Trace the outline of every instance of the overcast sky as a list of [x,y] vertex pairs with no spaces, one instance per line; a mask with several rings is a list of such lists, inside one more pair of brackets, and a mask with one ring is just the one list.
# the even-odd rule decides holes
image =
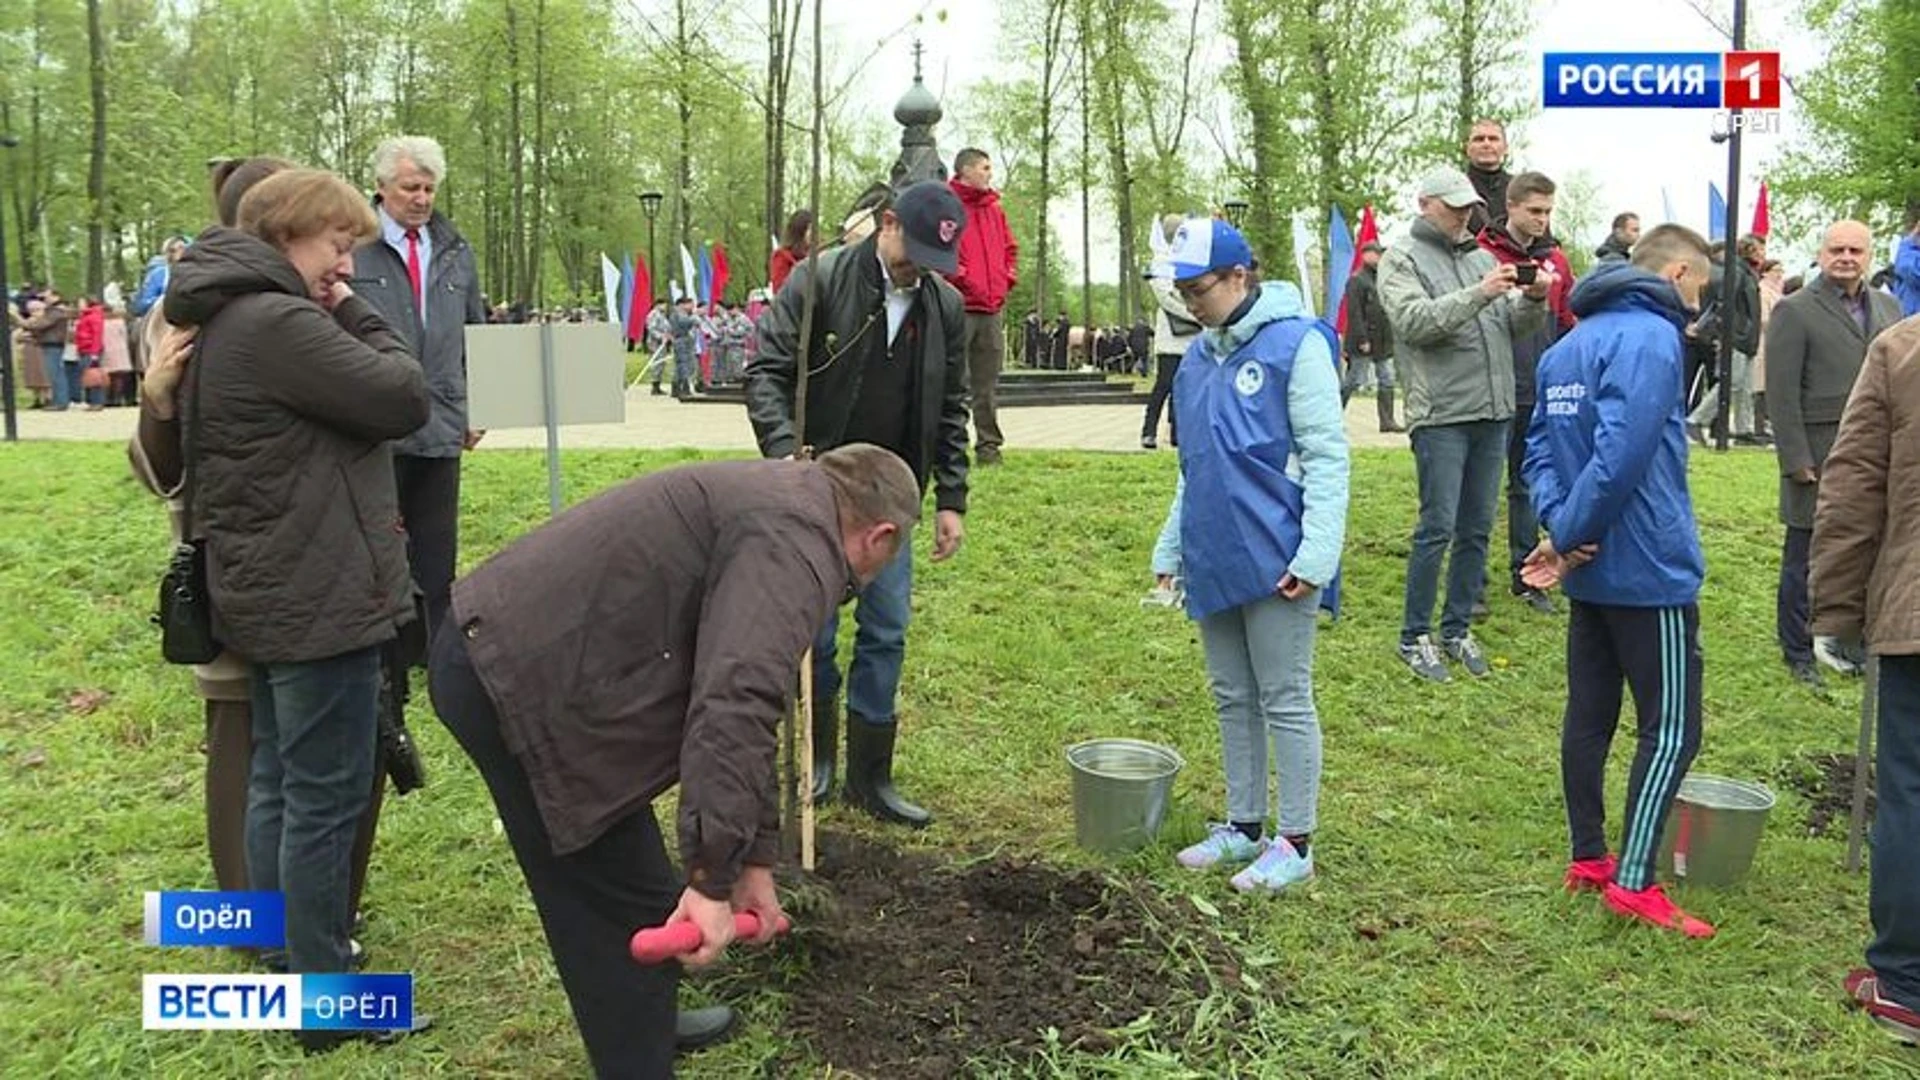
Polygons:
[[[1704,231],[1707,224],[1707,186],[1710,180],[1725,189],[1727,152],[1710,141],[1710,113],[1697,110],[1581,110],[1544,111],[1514,133],[1514,164],[1561,177],[1583,169],[1597,182],[1603,207],[1638,210],[1649,223],[1664,219],[1662,187],[1670,193],[1676,219]],[[949,117],[935,132],[944,154],[972,140],[954,104],[982,72],[1001,73],[995,58],[999,44],[998,3],[987,0],[952,5],[903,3],[879,8],[892,16],[877,17],[868,0],[825,0],[829,41],[864,57],[884,37],[906,26],[917,11],[923,11],[927,82],[949,105]],[[1682,0],[1539,0],[1535,30],[1528,41],[1526,74],[1539,100],[1540,54],[1565,51],[1720,51],[1729,44]],[[1787,74],[1805,73],[1821,61],[1823,53],[1793,15],[1800,5],[1786,0],[1751,0],[1748,18],[1749,48],[1779,48]],[[911,80],[910,30],[873,58],[857,85],[866,107],[885,117]],[[1743,140],[1742,206],[1736,224],[1743,231],[1750,222],[1755,187],[1791,136],[1795,107],[1789,90],[1784,106],[1785,136],[1751,135]],[[1111,224],[1095,205],[1094,280],[1113,280],[1116,251]],[[1053,218],[1069,257],[1078,257],[1081,231],[1076,199],[1059,205]],[[1208,44],[1216,66],[1231,58],[1225,41]],[[1796,254],[1811,254],[1811,240],[1781,237]],[[1410,191],[1391,210],[1402,219],[1413,212]],[[1708,9],[1731,13],[1731,0],[1701,0]],[[1221,99],[1215,107],[1230,107],[1225,86],[1216,82]],[[1572,238],[1590,247],[1599,236]]]

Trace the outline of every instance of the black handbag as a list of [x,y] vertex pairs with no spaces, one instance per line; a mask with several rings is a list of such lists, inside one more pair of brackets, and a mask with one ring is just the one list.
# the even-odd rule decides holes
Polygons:
[[193,498],[197,441],[194,434],[198,410],[198,364],[189,364],[186,378],[192,382],[192,409],[182,410],[183,498],[182,538],[176,545],[159,587],[158,605],[154,620],[161,630],[163,657],[174,664],[201,664],[213,661],[224,649],[213,635],[211,602],[208,590],[205,540],[196,536],[193,525]]
[[176,546],[160,585],[158,609],[154,619],[161,629],[163,657],[175,664],[203,664],[214,660],[224,649],[213,637],[206,579],[206,557],[204,541],[181,541]]

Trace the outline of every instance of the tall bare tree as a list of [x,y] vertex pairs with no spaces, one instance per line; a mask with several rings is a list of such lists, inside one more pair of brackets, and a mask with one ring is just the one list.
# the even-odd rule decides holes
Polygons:
[[[1079,162],[1082,229],[1082,304],[1078,324],[1089,329],[1093,326],[1092,298],[1091,217],[1092,162],[1091,139],[1094,123],[1091,79],[1093,52],[1092,0],[1081,0],[1078,6],[1077,59],[1079,90],[1078,105],[1081,140]],[[1092,360],[1092,340],[1090,332],[1085,340],[1087,360]]]
[[550,80],[547,56],[547,0],[535,0],[533,92],[534,97],[533,119],[534,123],[533,144],[534,167],[530,202],[533,209],[532,219],[529,224],[523,265],[525,269],[517,299],[529,304],[539,292],[546,232],[548,159],[549,145],[546,126],[550,100]]
[[505,246],[509,268],[506,285],[509,294],[520,300],[530,295],[531,287],[525,262],[526,210],[525,160],[526,150],[523,126],[519,15],[516,0],[505,0],[505,24],[506,60],[509,73],[509,119],[511,232]]
[[100,0],[87,0],[87,25],[89,49],[89,77],[92,117],[87,194],[88,243],[85,288],[88,295],[99,296],[104,284],[104,254],[108,136],[107,117],[107,40],[102,24]]
[[1050,232],[1048,210],[1054,190],[1052,169],[1054,140],[1061,127],[1062,114],[1057,105],[1057,96],[1064,90],[1069,68],[1067,51],[1067,28],[1070,9],[1069,0],[1038,0],[1041,4],[1041,72],[1038,89],[1039,113],[1039,174],[1038,193],[1033,210],[1036,257],[1036,286],[1034,309],[1044,314],[1047,309],[1046,289],[1049,281]]
[[780,237],[786,214],[786,182],[789,94],[804,0],[768,0],[767,59],[764,94],[765,192],[765,231],[769,237]]
[[[693,182],[692,159],[692,142],[693,102],[692,98],[693,52],[688,26],[688,0],[675,0],[676,28],[673,92],[678,121],[678,153],[675,172],[675,219],[673,233],[683,247],[692,247],[689,194]],[[690,281],[681,283],[689,293],[695,292],[695,283]]]

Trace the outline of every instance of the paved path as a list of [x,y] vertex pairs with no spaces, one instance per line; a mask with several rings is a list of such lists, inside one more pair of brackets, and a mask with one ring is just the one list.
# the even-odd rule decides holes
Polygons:
[[[562,449],[608,448],[750,450],[756,446],[743,408],[717,404],[682,404],[669,397],[654,397],[642,388],[628,393],[625,423],[565,427],[561,433]],[[1082,405],[1002,408],[1001,423],[1011,449],[1058,449],[1138,452],[1142,409],[1132,405]],[[19,434],[24,440],[125,441],[134,429],[137,411],[129,407],[90,412],[74,409],[62,413],[28,410],[19,413]],[[1355,447],[1406,446],[1405,435],[1379,435],[1373,399],[1356,396],[1347,412],[1347,430]],[[482,443],[482,449],[544,448],[545,432],[538,428],[492,431]]]

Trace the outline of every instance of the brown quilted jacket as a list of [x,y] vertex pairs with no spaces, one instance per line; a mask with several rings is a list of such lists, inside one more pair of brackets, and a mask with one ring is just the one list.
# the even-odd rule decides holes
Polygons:
[[1862,634],[1871,651],[1883,655],[1920,655],[1920,316],[1893,325],[1873,340],[1844,412],[1836,442],[1822,470],[1812,550],[1811,580],[1814,633],[1844,636]]

